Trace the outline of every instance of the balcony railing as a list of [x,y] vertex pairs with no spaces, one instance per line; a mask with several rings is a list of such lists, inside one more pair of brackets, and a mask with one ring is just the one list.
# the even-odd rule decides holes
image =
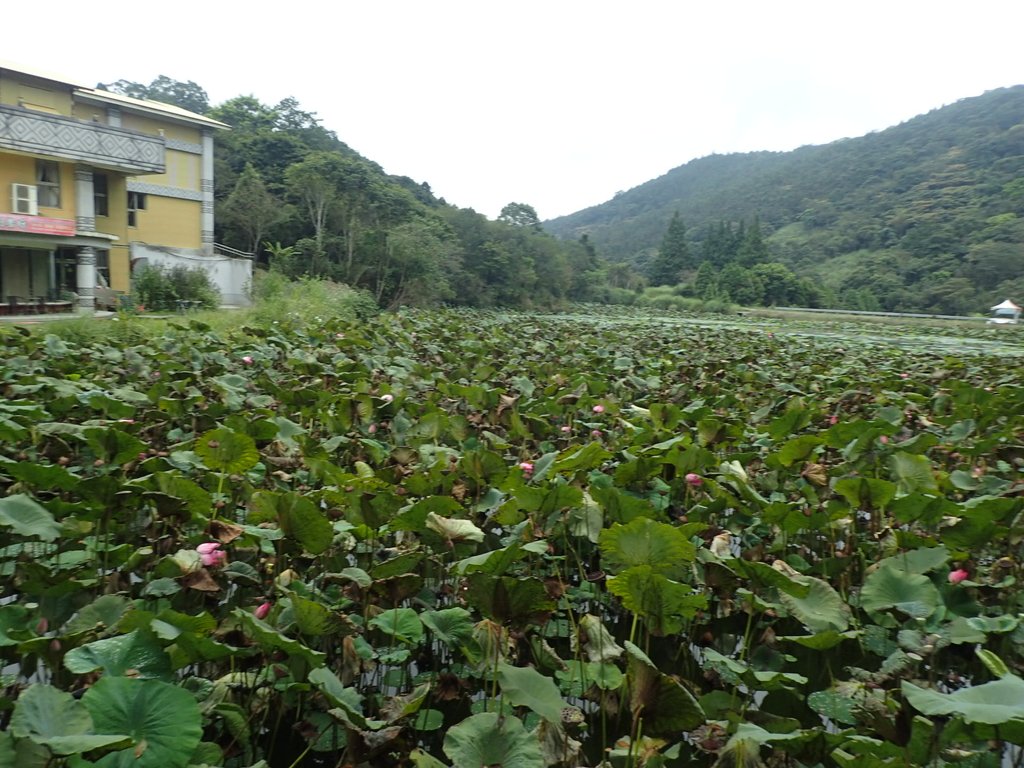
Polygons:
[[165,169],[165,139],[160,137],[97,123],[90,123],[59,115],[52,115],[14,106],[0,105],[0,148],[100,166],[137,174],[163,173]]

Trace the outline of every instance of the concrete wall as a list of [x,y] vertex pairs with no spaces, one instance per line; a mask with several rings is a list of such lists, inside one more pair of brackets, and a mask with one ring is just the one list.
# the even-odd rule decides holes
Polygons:
[[251,302],[248,293],[252,279],[252,260],[243,258],[235,258],[219,255],[210,257],[202,256],[198,251],[172,250],[134,241],[131,245],[131,257],[134,269],[139,269],[143,264],[139,259],[145,259],[145,264],[167,267],[184,266],[188,268],[203,268],[221,294],[222,304],[248,306]]

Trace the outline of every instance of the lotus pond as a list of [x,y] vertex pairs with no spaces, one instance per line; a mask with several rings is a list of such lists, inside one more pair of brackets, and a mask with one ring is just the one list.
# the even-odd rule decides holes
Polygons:
[[196,321],[120,344],[76,344],[44,331],[5,330],[0,372],[0,544],[1,768],[141,768],[377,766],[542,768],[546,766],[993,766],[1024,759],[1011,745],[1024,744],[1024,551],[1024,405],[1022,336],[975,329],[901,329],[786,321],[718,321],[605,310],[564,315],[489,314],[445,310],[388,315],[360,324],[290,322],[218,332]]

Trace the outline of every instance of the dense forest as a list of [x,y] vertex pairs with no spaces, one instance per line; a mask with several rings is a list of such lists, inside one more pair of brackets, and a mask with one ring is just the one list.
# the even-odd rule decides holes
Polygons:
[[202,87],[161,76],[148,85],[122,80],[102,87],[130,95],[172,103],[227,123],[233,128],[218,135],[216,176],[217,240],[256,254],[258,264],[290,274],[327,277],[369,290],[382,306],[449,304],[476,306],[557,307],[572,301],[635,301],[647,284],[673,286],[677,295],[755,305],[801,304],[850,308],[961,313],[984,311],[991,301],[1024,296],[1024,86],[997,90],[933,111],[882,132],[784,153],[763,152],[711,156],[695,160],[590,209],[542,223],[529,203],[511,202],[495,221],[435,197],[428,184],[388,173],[353,150],[292,98],[272,106],[243,95],[212,107]]
[[[686,279],[708,261],[701,279],[706,283],[731,265],[745,263],[740,251],[753,223],[766,248],[765,260],[780,263],[816,287],[822,304],[865,309],[910,310],[956,313],[984,311],[991,301],[1024,295],[1024,88],[1018,85],[962,100],[878,133],[783,153],[761,152],[703,157],[619,195],[609,202],[543,224],[547,230],[561,237],[577,237],[584,232],[605,259],[626,261],[657,278],[664,267],[657,264],[668,224],[677,213],[686,228],[687,257],[676,264]],[[722,264],[723,241],[732,257]],[[727,282],[736,283],[736,270],[731,270]]]
[[292,98],[270,106],[251,96],[240,96],[213,107],[199,84],[160,77],[147,85],[124,80],[99,86],[125,95],[171,103],[229,124],[232,129],[217,134],[215,149],[216,240],[255,255],[258,266],[277,269],[293,277],[308,276],[328,278],[369,290],[381,306],[451,304],[471,306],[558,307],[573,301],[606,301],[606,271],[586,237],[566,242],[544,232],[534,208],[526,203],[509,203],[495,222],[472,210],[452,206],[434,196],[428,184],[385,173],[379,165],[355,152]]

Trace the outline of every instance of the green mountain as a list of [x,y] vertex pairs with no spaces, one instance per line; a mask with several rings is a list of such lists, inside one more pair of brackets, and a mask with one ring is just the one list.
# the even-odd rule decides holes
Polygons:
[[586,234],[601,257],[647,269],[663,240],[672,217],[677,211],[686,228],[691,263],[681,270],[685,282],[702,261],[710,259],[724,232],[742,240],[741,228],[758,224],[771,261],[779,262],[820,288],[820,303],[837,306],[958,313],[985,310],[989,302],[1009,297],[1024,301],[1024,86],[1013,86],[959,101],[875,134],[787,152],[762,152],[708,156],[688,163],[597,206],[544,223],[545,231],[573,241]]

